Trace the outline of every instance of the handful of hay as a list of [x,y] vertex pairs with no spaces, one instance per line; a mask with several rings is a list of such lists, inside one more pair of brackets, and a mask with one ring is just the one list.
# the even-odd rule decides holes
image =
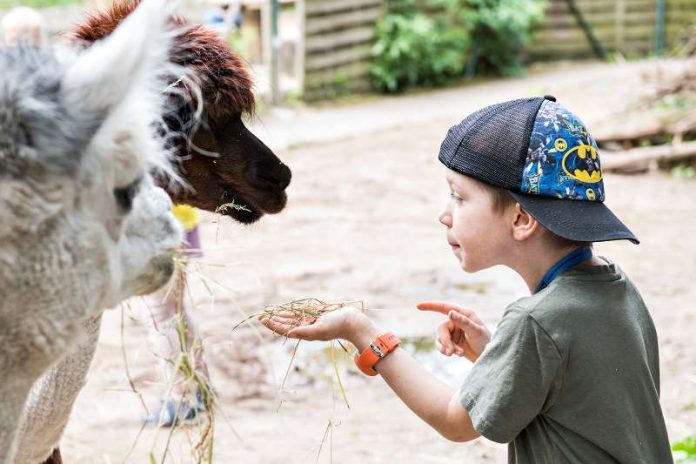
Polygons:
[[358,308],[362,311],[366,310],[362,301],[353,301],[337,303],[328,303],[315,298],[306,298],[279,305],[274,305],[266,306],[261,312],[251,315],[236,325],[232,330],[253,319],[259,319],[270,318],[279,314],[291,314],[294,324],[298,326],[314,324],[320,317],[328,313],[351,306]]
[[[314,324],[321,317],[332,312],[351,306],[364,311],[365,307],[363,301],[354,301],[335,303],[328,303],[315,298],[306,298],[279,305],[271,305],[266,307],[260,312],[247,317],[236,325],[232,330],[233,331],[243,324],[248,323],[253,319],[258,319],[271,318],[280,314],[289,315],[293,325],[298,326]],[[350,408],[347,397],[339,372],[334,351],[334,343],[338,343],[345,352],[350,351],[338,340],[333,340],[329,342],[329,351],[334,369],[337,384],[341,395],[347,407]],[[302,340],[298,340],[294,347],[291,357],[280,387],[281,393],[285,386],[299,346]]]

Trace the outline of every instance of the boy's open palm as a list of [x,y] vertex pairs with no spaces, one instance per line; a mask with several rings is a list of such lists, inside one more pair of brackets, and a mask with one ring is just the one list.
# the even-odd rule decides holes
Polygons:
[[308,315],[301,317],[290,311],[281,311],[268,317],[261,318],[260,322],[278,335],[306,340],[311,340],[326,341],[336,339],[348,339],[350,334],[351,324],[352,320],[355,316],[357,310],[353,308],[345,308],[327,313],[316,319]]
[[437,312],[447,316],[447,320],[440,324],[438,328],[436,344],[439,351],[446,356],[456,355],[465,357],[472,362],[476,361],[491,338],[490,332],[485,325],[473,311],[450,303],[439,301],[420,302],[416,307],[420,310]]

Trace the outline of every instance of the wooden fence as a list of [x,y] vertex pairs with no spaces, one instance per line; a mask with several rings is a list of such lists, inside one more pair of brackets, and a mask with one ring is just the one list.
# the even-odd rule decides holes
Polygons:
[[384,0],[304,0],[304,95],[307,100],[331,97],[337,93],[366,91],[370,89],[369,74],[370,50],[375,37],[375,23],[385,12]]
[[[375,23],[389,9],[393,10],[399,0],[304,0],[304,64],[304,98],[310,100],[329,98],[341,93],[366,91],[370,88],[369,71],[371,46],[375,38]],[[576,5],[606,52],[610,54],[618,52],[627,56],[646,55],[654,50],[655,41],[657,0],[575,0]],[[567,0],[547,0],[544,22],[537,31],[533,42],[526,52],[528,61],[587,58],[592,57],[594,53],[585,33],[572,13]],[[696,0],[665,0],[665,47],[667,51],[685,41],[689,33],[693,34],[696,27]]]
[[[576,0],[577,6],[598,40],[607,53],[620,53],[626,56],[644,55],[654,51],[656,36],[656,0]],[[545,15],[544,22],[536,34],[535,39],[528,51],[529,61],[581,58],[593,57],[593,51],[584,32],[574,17],[566,0],[549,0]],[[668,50],[683,40],[689,26],[696,25],[696,0],[665,0],[665,45]]]

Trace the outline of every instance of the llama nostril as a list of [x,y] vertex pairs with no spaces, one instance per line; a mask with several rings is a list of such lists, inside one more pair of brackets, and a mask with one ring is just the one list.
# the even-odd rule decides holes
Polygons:
[[283,164],[279,164],[272,169],[259,169],[255,176],[257,181],[264,186],[270,186],[278,188],[281,190],[285,190],[289,184],[291,179],[291,172],[289,168]]
[[278,183],[280,188],[284,191],[290,183],[291,179],[291,172],[289,168],[284,164],[280,164],[279,167],[280,174]]

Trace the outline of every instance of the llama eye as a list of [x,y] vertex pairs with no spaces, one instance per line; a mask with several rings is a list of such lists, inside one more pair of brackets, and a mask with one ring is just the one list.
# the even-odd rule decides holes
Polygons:
[[31,133],[28,128],[24,123],[20,122],[18,128],[21,135],[23,145],[34,148],[34,141],[32,136]]
[[125,187],[121,188],[115,188],[113,192],[116,202],[118,206],[123,213],[129,212],[132,208],[133,200],[138,191],[141,180],[139,177],[137,180]]

